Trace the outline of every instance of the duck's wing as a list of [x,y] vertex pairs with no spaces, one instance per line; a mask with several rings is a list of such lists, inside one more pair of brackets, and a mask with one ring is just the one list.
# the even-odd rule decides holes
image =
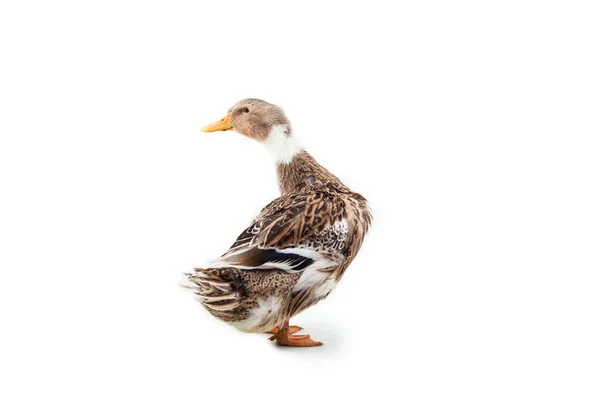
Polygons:
[[347,245],[348,233],[348,223],[344,200],[338,196],[325,192],[311,192],[282,196],[266,206],[255,220],[238,238],[231,248],[211,266],[216,267],[229,266],[244,269],[258,268],[263,269],[277,268],[290,273],[296,273],[311,267],[324,268],[344,257],[343,252]]

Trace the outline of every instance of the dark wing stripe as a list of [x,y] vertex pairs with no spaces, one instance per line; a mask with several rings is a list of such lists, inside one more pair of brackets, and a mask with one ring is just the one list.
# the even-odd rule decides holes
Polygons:
[[291,253],[281,253],[275,250],[269,250],[265,252],[263,259],[264,263],[271,262],[280,263],[285,263],[291,266],[293,266],[292,270],[298,271],[302,270],[313,264],[314,260],[297,254]]
[[300,271],[303,270],[314,263],[315,262],[311,259],[307,259],[304,261],[299,265],[292,268],[292,270],[296,271]]

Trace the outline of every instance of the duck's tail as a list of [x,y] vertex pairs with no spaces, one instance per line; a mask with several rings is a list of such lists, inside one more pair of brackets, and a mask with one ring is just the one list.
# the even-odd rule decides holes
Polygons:
[[196,268],[193,273],[186,274],[189,284],[183,286],[194,291],[205,308],[214,313],[225,313],[230,312],[240,306],[241,301],[246,297],[246,295],[240,271],[235,268],[210,268],[204,269]]

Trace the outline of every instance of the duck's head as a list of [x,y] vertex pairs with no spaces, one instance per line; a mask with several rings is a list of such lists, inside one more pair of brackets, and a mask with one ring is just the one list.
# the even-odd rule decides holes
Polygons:
[[202,128],[202,132],[211,132],[233,130],[265,145],[267,149],[271,152],[278,162],[289,163],[301,149],[294,139],[289,121],[281,108],[265,101],[257,99],[244,99],[232,106],[224,117],[217,121]]

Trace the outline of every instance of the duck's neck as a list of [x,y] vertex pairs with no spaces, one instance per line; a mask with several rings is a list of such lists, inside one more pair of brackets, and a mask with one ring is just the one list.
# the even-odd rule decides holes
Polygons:
[[277,174],[280,191],[283,195],[327,186],[331,188],[342,190],[346,188],[336,176],[331,173],[317,162],[308,152],[302,150],[293,157],[290,163],[277,163]]
[[341,190],[347,189],[336,176],[332,174],[322,166],[307,152],[301,147],[291,133],[291,129],[289,125],[276,125],[271,128],[270,134],[267,139],[262,142],[275,160],[277,164],[277,174],[280,191],[283,195],[301,191],[307,189],[321,187],[327,185],[332,188],[337,188]]
[[262,143],[273,157],[277,163],[289,164],[293,159],[302,149],[291,132],[291,127],[288,125],[276,125],[272,127],[266,140],[262,142]]

